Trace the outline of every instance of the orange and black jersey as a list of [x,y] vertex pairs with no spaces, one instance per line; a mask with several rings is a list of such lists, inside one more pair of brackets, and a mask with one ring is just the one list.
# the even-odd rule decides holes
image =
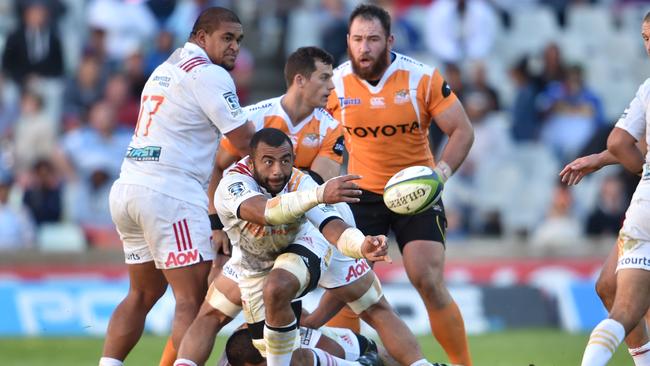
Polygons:
[[348,170],[350,174],[358,174],[363,177],[358,183],[362,189],[381,194],[386,183],[392,175],[404,168],[415,165],[434,166],[434,159],[429,146],[429,126],[432,119],[455,103],[457,99],[437,69],[428,66],[401,54],[393,53],[394,59],[378,83],[374,86],[354,74],[349,61],[335,69],[333,79],[335,88],[330,96],[327,108],[337,121],[341,122],[349,157]]

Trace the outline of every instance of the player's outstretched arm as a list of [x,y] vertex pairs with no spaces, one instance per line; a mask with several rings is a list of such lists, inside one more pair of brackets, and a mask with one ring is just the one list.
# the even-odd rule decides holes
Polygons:
[[269,200],[260,194],[243,201],[239,207],[239,217],[244,220],[261,225],[277,225],[295,222],[304,215],[307,211],[321,203],[332,204],[342,202],[353,203],[359,201],[360,191],[354,181],[361,178],[356,175],[346,175],[333,178],[321,185],[312,188],[279,195]]
[[212,237],[214,248],[217,253],[221,252],[226,255],[230,255],[230,242],[228,236],[223,230],[223,225],[218,218],[214,204],[214,198],[217,187],[223,176],[223,173],[228,166],[237,161],[238,157],[233,155],[224,149],[220,148],[216,152],[215,162],[208,188],[209,205],[208,210],[210,217],[212,233]]
[[607,149],[618,161],[625,169],[635,174],[638,174],[642,171],[645,160],[642,152],[637,145],[636,139],[627,131],[618,127],[614,127],[608,138],[607,145]]
[[576,185],[581,181],[583,177],[596,171],[605,166],[619,163],[615,156],[610,153],[607,149],[602,152],[581,157],[567,164],[559,174],[562,182],[568,185]]
[[358,229],[350,226],[341,219],[337,218],[329,221],[322,227],[321,231],[324,237],[331,243],[335,244],[338,249],[345,255],[354,258],[364,258],[370,261],[382,261],[393,262],[388,255],[388,251],[387,238],[383,235],[373,236],[365,235]]

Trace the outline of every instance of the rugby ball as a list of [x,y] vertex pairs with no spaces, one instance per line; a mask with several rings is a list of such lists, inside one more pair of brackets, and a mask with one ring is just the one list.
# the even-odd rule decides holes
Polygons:
[[412,215],[417,214],[426,210],[433,206],[440,199],[443,189],[443,182],[431,168],[424,166],[413,166],[402,170],[395,174],[387,183],[384,189],[383,199],[386,206],[392,211],[398,214],[407,215]]

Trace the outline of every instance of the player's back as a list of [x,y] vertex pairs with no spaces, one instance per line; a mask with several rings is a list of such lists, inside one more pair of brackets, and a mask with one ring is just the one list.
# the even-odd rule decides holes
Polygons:
[[143,185],[172,196],[201,205],[208,203],[205,191],[220,135],[237,127],[244,122],[234,90],[234,83],[226,71],[210,61],[204,51],[194,44],[188,43],[184,47],[177,49],[165,62],[156,68],[146,83],[142,93],[139,118],[123,164],[120,182]]

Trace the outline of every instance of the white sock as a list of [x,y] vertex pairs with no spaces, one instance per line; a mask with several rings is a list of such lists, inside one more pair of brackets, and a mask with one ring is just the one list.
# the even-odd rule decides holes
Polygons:
[[353,361],[347,361],[331,355],[325,351],[317,348],[313,348],[309,349],[315,354],[315,360],[314,364],[323,366],[327,365],[346,366],[360,366],[359,362]]
[[635,366],[650,366],[650,341],[644,345],[638,348],[628,349],[629,353],[633,358]]
[[174,362],[173,366],[198,366],[196,363],[190,360],[186,359],[178,359]]
[[598,324],[594,329],[591,334],[583,355],[581,366],[603,366],[607,364],[618,347],[625,337],[625,331],[623,326],[617,321],[613,319],[605,319]]
[[264,328],[264,339],[266,346],[266,350],[267,366],[289,366],[292,358],[293,351],[298,348],[299,342],[299,332],[295,318],[290,324],[280,327],[274,327],[266,324]]
[[105,357],[101,357],[99,361],[99,366],[123,366],[123,362],[119,360],[113,358]]
[[409,366],[432,366],[432,364],[425,359],[421,359],[421,360],[416,361]]

